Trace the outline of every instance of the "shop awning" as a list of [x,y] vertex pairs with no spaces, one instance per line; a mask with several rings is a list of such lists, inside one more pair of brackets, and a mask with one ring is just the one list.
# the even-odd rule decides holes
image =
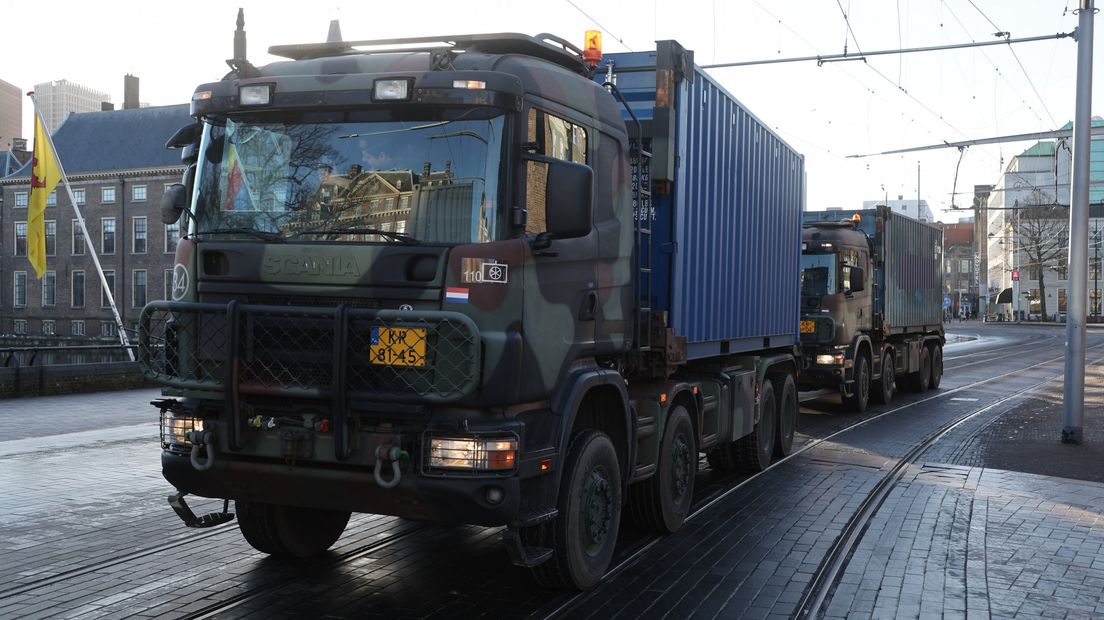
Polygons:
[[1012,303],[1012,288],[1006,288],[1001,291],[998,295],[995,303],[999,304],[1008,303]]

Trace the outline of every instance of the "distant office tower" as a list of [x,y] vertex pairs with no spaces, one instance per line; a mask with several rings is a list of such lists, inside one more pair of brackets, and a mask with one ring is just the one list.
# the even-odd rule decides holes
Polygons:
[[21,131],[23,96],[19,88],[0,79],[0,151],[12,150],[14,138],[21,137]]
[[135,109],[139,108],[139,78],[128,73],[124,78],[124,100],[123,109]]
[[111,102],[110,94],[64,80],[59,80],[35,85],[34,89],[39,108],[50,132],[55,132],[71,113],[102,111],[102,102]]

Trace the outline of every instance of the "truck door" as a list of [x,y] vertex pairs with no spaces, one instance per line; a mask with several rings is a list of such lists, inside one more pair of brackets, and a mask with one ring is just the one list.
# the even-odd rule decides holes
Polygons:
[[[851,323],[852,333],[871,330],[873,323],[873,307],[872,268],[867,251],[862,249],[841,248],[839,253],[840,263],[840,285],[845,295],[846,320]],[[861,267],[863,271],[863,290],[856,292],[851,291],[851,284],[852,267]]]
[[[592,229],[588,235],[579,238],[554,240],[546,247],[530,243],[525,266],[524,321],[523,330],[526,352],[523,363],[532,367],[522,369],[522,395],[544,398],[574,361],[591,353],[594,347],[596,317],[599,301],[597,282],[598,233]],[[527,111],[528,134],[524,146],[525,154],[588,164],[588,133],[585,128],[562,117],[534,107]],[[527,214],[526,239],[533,239],[546,230],[547,163],[534,158],[523,158],[524,174],[521,190]],[[595,184],[604,182],[595,175]]]

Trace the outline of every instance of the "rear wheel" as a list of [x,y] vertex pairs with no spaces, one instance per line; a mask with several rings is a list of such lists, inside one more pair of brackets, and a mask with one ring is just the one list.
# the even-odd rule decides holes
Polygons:
[[923,392],[928,390],[931,373],[931,359],[928,347],[923,347],[920,352],[919,357],[919,369],[909,375],[910,390],[917,392]]
[[[604,575],[613,553],[620,525],[621,509],[621,482],[619,465],[614,447],[608,436],[596,430],[586,429],[575,433],[568,449],[557,502],[558,516],[550,522],[540,525],[540,532],[525,532],[527,542],[553,548],[553,557],[532,569],[534,577],[542,586],[560,589],[588,590],[598,584]],[[537,540],[533,535],[538,533],[543,540]]]
[[734,459],[739,469],[755,472],[764,470],[770,466],[774,450],[777,415],[777,407],[773,386],[770,381],[764,381],[760,394],[760,412],[759,421],[754,427],[753,432],[731,444],[734,455]]
[[799,411],[797,388],[792,374],[788,373],[772,375],[771,380],[772,386],[778,397],[778,420],[774,452],[777,457],[785,457],[791,453],[796,429]]
[[931,348],[931,372],[929,384],[931,389],[937,389],[940,385],[943,372],[943,359],[942,344],[936,343]]
[[895,368],[893,354],[888,352],[882,357],[881,378],[876,382],[872,393],[876,401],[882,404],[889,404],[892,400],[895,388]]
[[342,534],[351,516],[350,512],[324,510],[235,500],[235,509],[239,528],[247,542],[257,550],[270,555],[281,557],[306,558],[323,553],[333,545]]
[[844,399],[844,403],[847,408],[858,413],[862,413],[866,411],[869,401],[871,380],[870,379],[870,366],[867,355],[861,352],[855,360],[854,377],[851,396]]
[[690,417],[685,407],[678,405],[670,412],[662,439],[657,471],[653,477],[630,487],[630,504],[635,520],[653,530],[663,533],[670,533],[679,529],[689,513],[698,461],[697,448]]

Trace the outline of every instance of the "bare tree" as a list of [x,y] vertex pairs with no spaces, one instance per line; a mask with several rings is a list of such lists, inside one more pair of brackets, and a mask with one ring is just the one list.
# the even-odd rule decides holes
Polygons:
[[1013,229],[1019,241],[1020,249],[1027,256],[1028,264],[1020,267],[1031,266],[1037,278],[1041,308],[1041,317],[1044,321],[1048,317],[1046,301],[1045,273],[1048,268],[1061,268],[1060,261],[1065,260],[1068,249],[1068,209],[1058,206],[1047,192],[1035,188],[1025,201],[1018,203],[1013,218]]

